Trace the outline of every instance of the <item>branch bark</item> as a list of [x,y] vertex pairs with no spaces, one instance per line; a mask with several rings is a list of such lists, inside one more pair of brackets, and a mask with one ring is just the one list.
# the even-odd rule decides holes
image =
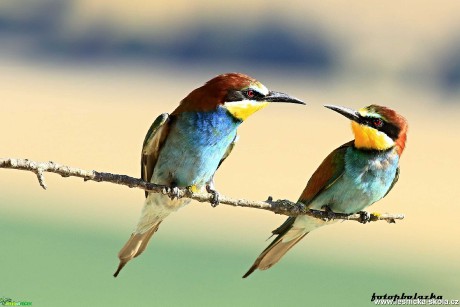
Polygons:
[[[141,189],[151,192],[162,193],[171,197],[183,197],[192,199],[201,202],[207,202],[211,203],[213,199],[213,195],[208,193],[195,193],[187,188],[177,188],[173,189],[166,186],[153,184],[131,176],[96,171],[92,170],[90,171],[64,165],[52,161],[46,162],[38,162],[27,159],[5,158],[0,158],[0,168],[12,169],[29,171],[35,173],[41,186],[45,189],[47,188],[44,175],[45,172],[57,173],[63,177],[78,177],[82,178],[86,181],[105,182]],[[337,213],[318,210],[311,210],[301,203],[295,203],[288,200],[274,200],[270,197],[265,201],[254,201],[242,199],[235,199],[220,195],[218,203],[232,206],[253,208],[267,210],[279,214],[290,216],[308,215],[316,218],[328,220],[332,219],[351,220],[358,221],[363,223],[374,221],[384,220],[390,223],[404,219],[404,214],[351,214]]]

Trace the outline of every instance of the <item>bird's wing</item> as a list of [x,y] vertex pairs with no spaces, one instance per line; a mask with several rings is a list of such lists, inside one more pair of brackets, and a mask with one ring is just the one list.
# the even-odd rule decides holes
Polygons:
[[386,193],[383,197],[386,197],[387,195],[392,189],[397,182],[399,178],[400,170],[399,166],[396,170],[396,173],[393,181],[391,185]]
[[343,175],[345,168],[345,156],[347,149],[353,145],[353,140],[339,147],[329,154],[313,174],[308,182],[306,187],[300,197],[298,201],[308,205],[316,198],[316,196],[329,188]]
[[[293,227],[297,217],[289,217],[283,224],[272,232],[276,237],[270,244],[259,256],[254,263],[243,277],[246,278],[257,269],[265,270],[273,266],[296,244],[306,235],[310,232],[308,229]],[[336,149],[330,154],[326,158],[314,173],[308,182],[307,185],[299,199],[299,202],[309,205],[321,192],[329,188],[343,175],[345,168],[345,155],[348,148],[353,145],[353,140],[343,145]]]
[[232,142],[230,143],[221,159],[216,169],[211,177],[207,183],[211,189],[214,189],[214,177],[215,173],[219,167],[220,167],[223,162],[230,154],[235,146],[238,139],[238,135],[236,134]]
[[[145,181],[150,182],[159,154],[168,132],[170,124],[170,117],[168,113],[164,113],[157,117],[150,127],[144,139],[141,157],[141,178]],[[146,198],[149,192],[145,192]]]
[[216,170],[218,169],[223,162],[230,154],[235,146],[238,139],[238,135],[236,134],[232,142],[231,142],[227,148],[227,149],[220,161]]

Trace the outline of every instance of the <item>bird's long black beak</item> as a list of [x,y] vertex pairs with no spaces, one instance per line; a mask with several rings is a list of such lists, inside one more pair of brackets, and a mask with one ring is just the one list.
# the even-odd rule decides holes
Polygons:
[[359,122],[360,118],[360,114],[356,111],[355,110],[340,106],[330,105],[324,105],[324,107],[335,111],[341,114],[349,119],[354,121]]
[[292,103],[301,104],[305,105],[306,103],[294,97],[288,95],[282,92],[270,91],[268,95],[263,98],[264,101],[271,102],[288,103]]

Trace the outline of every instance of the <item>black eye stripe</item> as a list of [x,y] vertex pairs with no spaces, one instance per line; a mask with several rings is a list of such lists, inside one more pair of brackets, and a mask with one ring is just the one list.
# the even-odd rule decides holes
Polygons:
[[[361,115],[360,123],[364,124],[373,128],[380,128],[375,126],[379,126],[381,127],[387,124],[386,121],[376,117],[362,117]],[[379,121],[381,122],[377,124],[379,125],[376,125],[377,121]]]
[[[399,128],[393,124],[382,119],[374,117],[361,117],[361,123],[378,130],[383,132],[389,137],[393,140],[395,140],[399,137],[400,129],[401,128]],[[377,126],[375,125],[375,121],[377,120],[380,119],[381,121],[381,126]]]
[[227,94],[225,100],[225,101],[229,102],[236,101],[241,101],[245,99],[245,97],[241,91],[234,90],[230,90]]
[[241,101],[246,99],[253,100],[261,100],[266,96],[255,90],[251,88],[246,89],[241,91],[237,90],[229,90],[225,98],[225,101],[229,102],[236,101]]
[[261,98],[265,96],[263,95],[257,91],[253,89],[250,88],[242,91],[243,95],[249,99],[254,100],[260,99]]

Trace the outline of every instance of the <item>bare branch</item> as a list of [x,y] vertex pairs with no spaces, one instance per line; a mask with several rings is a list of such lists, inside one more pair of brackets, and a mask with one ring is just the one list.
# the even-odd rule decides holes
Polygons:
[[[187,188],[179,188],[174,191],[169,187],[146,182],[140,179],[124,175],[115,174],[95,171],[89,171],[64,165],[50,161],[48,162],[37,162],[26,159],[2,158],[0,161],[0,168],[14,169],[21,170],[30,171],[36,174],[40,185],[46,190],[46,186],[43,172],[50,172],[58,174],[64,177],[78,177],[82,178],[86,181],[107,182],[145,190],[151,192],[162,193],[171,197],[186,197],[201,202],[211,202],[214,195],[207,193],[195,193]],[[308,209],[303,203],[294,203],[288,200],[278,200],[274,201],[270,196],[266,201],[254,201],[242,199],[234,199],[221,195],[219,197],[219,203],[232,206],[253,208],[271,211],[277,214],[292,216],[307,215],[326,220],[335,219],[352,220],[362,222],[384,220],[391,223],[404,218],[404,214],[347,214]]]

